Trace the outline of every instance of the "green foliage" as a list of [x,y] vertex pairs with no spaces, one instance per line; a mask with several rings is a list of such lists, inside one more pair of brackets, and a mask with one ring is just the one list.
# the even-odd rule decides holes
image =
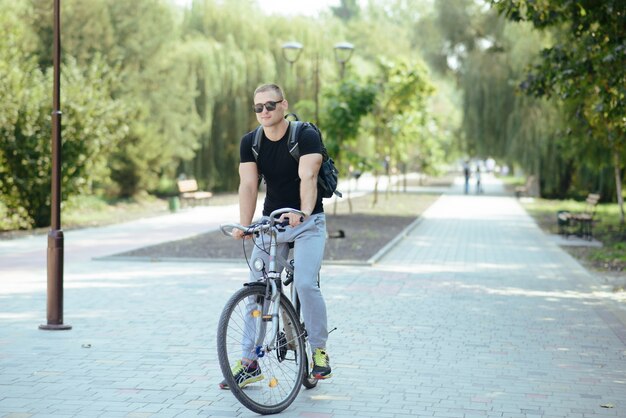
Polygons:
[[[5,117],[0,125],[0,188],[3,202],[7,206],[10,216],[27,216],[25,222],[36,227],[47,226],[50,220],[51,160],[50,139],[51,133],[49,89],[52,85],[52,70],[44,74],[36,67],[34,60],[15,62],[14,76],[9,79],[1,78],[0,88],[14,98],[12,111],[3,112]],[[107,172],[106,150],[116,146],[127,131],[123,121],[125,108],[118,102],[110,98],[111,75],[103,65],[93,65],[83,75],[73,62],[65,66],[61,83],[64,87],[60,100],[64,105],[62,132],[62,157],[61,178],[64,198],[73,194],[91,192],[94,182],[106,178]]]
[[419,62],[413,63],[380,61],[379,66],[380,71],[378,77],[375,81],[378,91],[372,116],[373,120],[371,134],[375,142],[375,157],[379,162],[388,157],[392,158],[392,164],[401,163],[406,164],[408,155],[407,150],[418,141],[421,136],[416,130],[421,132],[422,127],[426,126],[428,119],[426,115],[428,97],[435,91],[428,79],[425,68]]
[[344,154],[350,146],[354,144],[359,132],[361,118],[372,110],[377,92],[373,84],[363,84],[353,79],[342,80],[337,88],[327,89],[325,93],[326,105],[322,116],[321,127],[325,133],[325,144],[329,152],[338,163],[345,165],[354,161],[344,161]]
[[526,80],[522,84],[522,88],[532,94],[540,96],[555,94],[565,99],[579,99],[579,103],[585,107],[586,117],[593,125],[595,119],[613,124],[613,128],[623,132],[626,125],[623,120],[624,111],[626,103],[626,75],[623,71],[626,65],[625,43],[626,39],[626,28],[623,23],[626,18],[626,5],[620,0],[597,2],[574,2],[562,0],[550,2],[497,1],[495,6],[513,21],[531,21],[536,28],[558,27],[559,38],[555,44],[542,50],[540,62],[534,65]]

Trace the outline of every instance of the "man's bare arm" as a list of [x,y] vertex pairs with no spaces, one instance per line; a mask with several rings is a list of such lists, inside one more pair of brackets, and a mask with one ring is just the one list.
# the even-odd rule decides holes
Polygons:
[[322,154],[308,154],[300,157],[298,173],[301,180],[300,190],[301,202],[301,210],[308,216],[310,216],[315,208],[317,197],[317,178],[322,162]]
[[[240,185],[238,190],[240,213],[240,223],[247,226],[251,224],[255,212],[258,195],[258,171],[256,163],[252,162],[248,162],[239,164]],[[241,231],[236,230],[235,238],[241,238]]]

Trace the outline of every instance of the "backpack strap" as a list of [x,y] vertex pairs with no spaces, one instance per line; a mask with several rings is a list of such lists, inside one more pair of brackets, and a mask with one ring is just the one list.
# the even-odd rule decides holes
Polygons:
[[258,161],[258,157],[260,149],[261,141],[263,133],[262,127],[260,124],[256,129],[254,135],[253,143],[252,144],[252,152],[256,161]]
[[290,129],[288,141],[288,146],[289,152],[296,161],[299,161],[300,152],[299,154],[298,135],[300,130],[303,126],[303,123],[299,121],[289,121]]
[[[289,152],[296,161],[299,161],[299,157],[298,134],[301,129],[304,125],[303,122],[297,121],[289,121],[289,132],[288,143],[287,143]],[[258,157],[260,150],[261,142],[263,133],[263,129],[260,124],[255,130],[254,135],[252,146],[252,152],[256,161],[258,161]]]

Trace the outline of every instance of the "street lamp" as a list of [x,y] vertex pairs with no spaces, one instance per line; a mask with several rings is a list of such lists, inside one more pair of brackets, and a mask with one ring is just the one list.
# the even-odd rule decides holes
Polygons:
[[354,45],[350,43],[346,42],[341,42],[334,45],[335,60],[340,64],[341,68],[341,77],[343,80],[345,69],[345,65],[350,59],[354,50]]
[[283,56],[288,63],[293,67],[293,65],[298,59],[301,53],[303,48],[302,44],[298,42],[292,41],[293,42],[288,42],[282,45]]

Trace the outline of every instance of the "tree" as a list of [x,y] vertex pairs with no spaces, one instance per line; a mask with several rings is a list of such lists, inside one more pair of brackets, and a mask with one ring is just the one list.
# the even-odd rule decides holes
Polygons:
[[[358,167],[363,159],[355,147],[358,137],[361,118],[370,112],[373,107],[376,91],[373,85],[360,83],[354,79],[341,80],[338,88],[326,89],[325,94],[326,104],[320,125],[326,134],[325,144],[329,153],[339,166],[342,173],[350,173],[350,167]],[[352,210],[352,203],[349,197],[350,213]]]
[[360,11],[359,4],[358,6],[357,0],[340,0],[340,6],[332,7],[331,8],[332,13],[337,17],[344,21],[348,21],[358,16]]
[[542,97],[556,96],[574,105],[572,109],[577,118],[587,125],[589,134],[603,143],[612,153],[617,198],[621,213],[621,222],[624,223],[623,197],[621,188],[623,159],[626,148],[626,124],[623,117],[626,112],[626,27],[624,23],[626,16],[626,4],[621,0],[610,0],[599,2],[589,0],[574,2],[566,0],[544,1],[514,0],[492,0],[494,7],[510,20],[531,22],[537,29],[553,28],[557,36],[555,43],[541,52],[541,60],[531,68],[521,87],[527,94]]
[[[380,73],[375,81],[378,91],[372,115],[374,122],[373,135],[375,142],[376,157],[380,160],[387,161],[388,166],[399,163],[407,164],[405,150],[407,145],[415,142],[418,138],[409,134],[404,133],[406,129],[412,129],[413,123],[422,126],[426,123],[425,114],[427,102],[427,97],[433,93],[433,86],[429,81],[424,66],[418,62],[414,63],[381,61],[379,63]],[[374,203],[377,201],[377,189],[378,181],[376,181]],[[394,160],[388,161],[388,157]]]

